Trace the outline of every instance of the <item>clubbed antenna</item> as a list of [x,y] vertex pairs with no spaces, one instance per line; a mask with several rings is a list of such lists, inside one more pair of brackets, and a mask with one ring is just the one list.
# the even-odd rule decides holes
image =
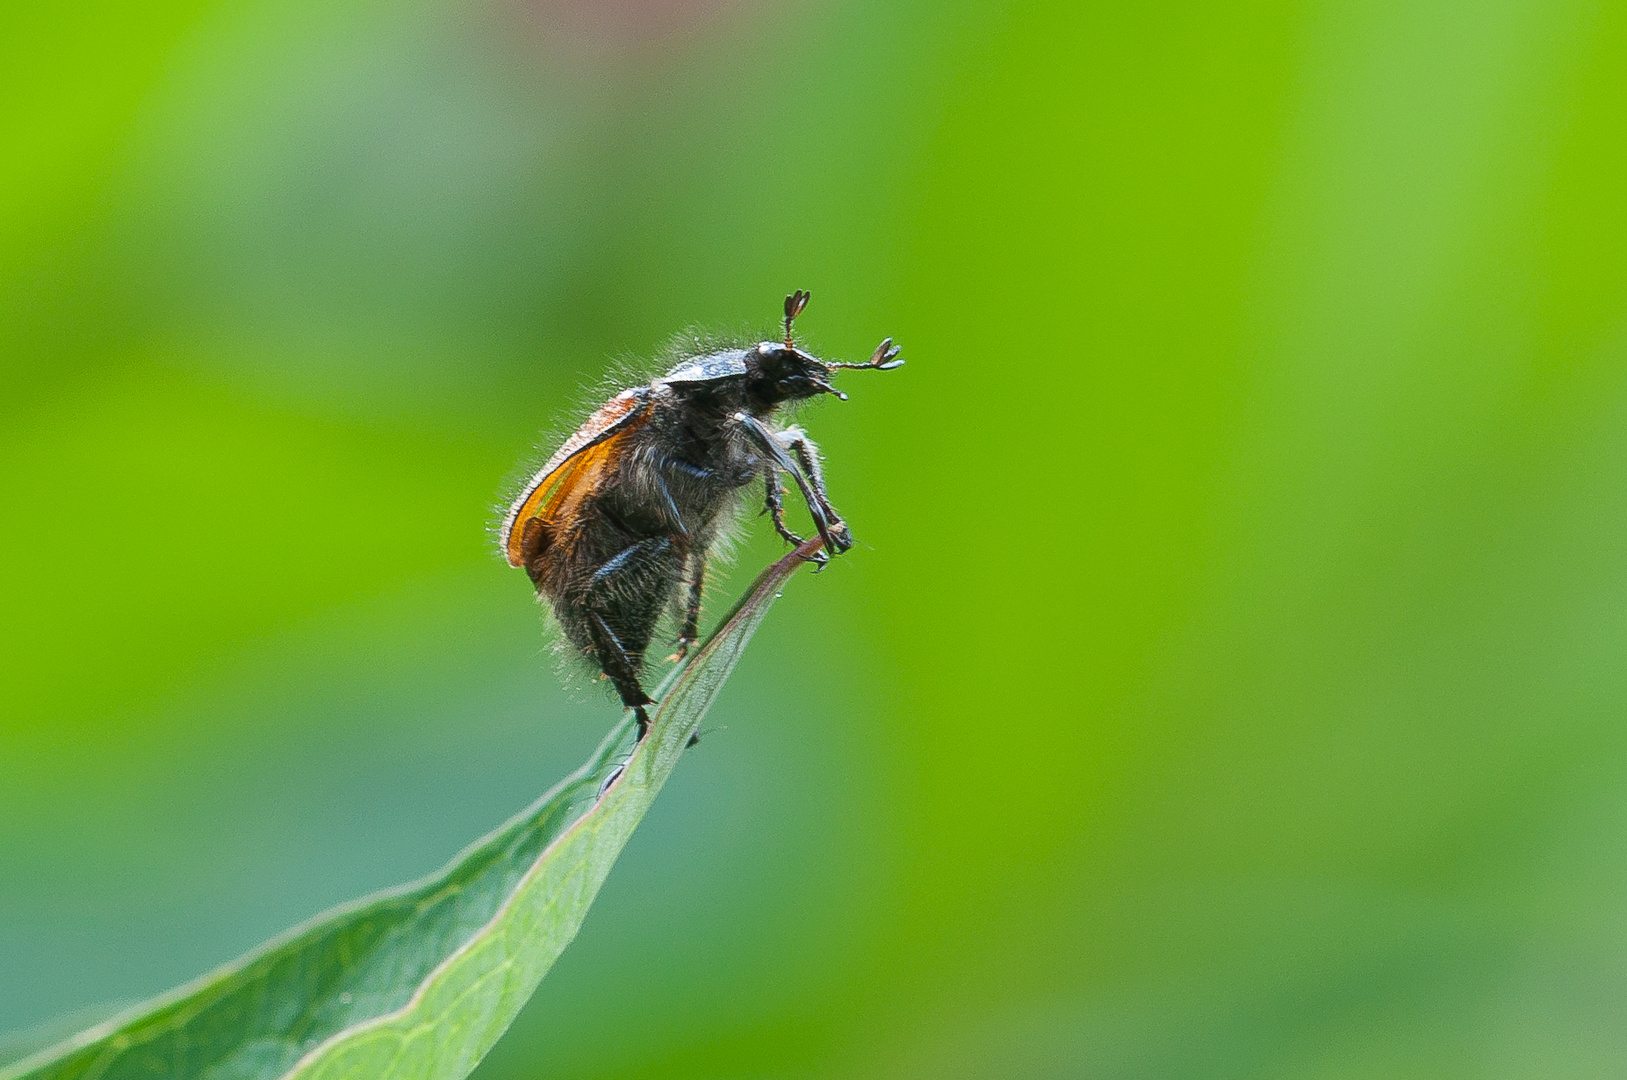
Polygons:
[[784,305],[784,323],[785,337],[784,342],[787,349],[792,348],[792,325],[797,316],[804,310],[811,295],[807,291],[798,290],[786,297]]
[[890,370],[903,366],[905,361],[899,357],[900,347],[894,345],[892,338],[887,338],[877,348],[870,359],[863,363],[829,363],[826,367],[835,368]]

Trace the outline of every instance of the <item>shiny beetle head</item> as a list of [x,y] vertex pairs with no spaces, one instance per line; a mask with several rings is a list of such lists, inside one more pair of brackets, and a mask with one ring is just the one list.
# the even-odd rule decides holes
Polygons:
[[829,383],[830,366],[802,350],[774,342],[763,342],[747,352],[746,360],[747,395],[752,399],[769,405],[809,398],[825,392],[845,400],[846,396]]
[[890,338],[884,341],[869,361],[861,364],[825,362],[794,346],[791,325],[807,304],[810,293],[800,290],[786,297],[784,308],[784,342],[763,342],[747,352],[745,359],[748,398],[769,406],[830,393],[845,401],[848,397],[829,382],[830,373],[837,368],[868,368],[888,370],[904,364]]

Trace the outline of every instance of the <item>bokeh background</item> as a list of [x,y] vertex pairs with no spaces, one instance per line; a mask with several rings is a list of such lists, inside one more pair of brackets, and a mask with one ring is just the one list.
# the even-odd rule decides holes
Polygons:
[[[1620,1077],[1627,1056],[1627,6],[1587,0],[1151,4],[710,0],[94,0],[7,6],[0,41],[0,1030],[167,989],[329,905],[429,871],[577,764],[616,715],[607,695],[561,691],[526,582],[494,554],[490,511],[545,429],[573,423],[583,387],[686,326],[768,329],[787,290],[812,289],[803,338],[824,354],[860,360],[887,333],[906,346],[907,369],[844,377],[853,399],[807,412],[861,546],[828,573],[795,581],[566,955],[479,1078]],[[760,526],[710,600],[715,614],[778,545]]]

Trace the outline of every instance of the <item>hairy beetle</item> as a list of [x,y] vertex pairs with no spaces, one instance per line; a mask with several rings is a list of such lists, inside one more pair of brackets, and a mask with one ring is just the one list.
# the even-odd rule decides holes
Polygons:
[[852,547],[852,534],[827,497],[817,448],[800,427],[777,426],[774,416],[783,405],[823,394],[846,398],[828,379],[839,368],[889,370],[905,363],[889,337],[865,363],[827,363],[794,346],[791,327],[810,297],[800,289],[784,300],[784,340],[687,356],[661,377],[614,395],[567,440],[516,496],[500,528],[500,543],[510,564],[525,569],[540,596],[548,601],[569,643],[611,680],[625,706],[636,710],[641,740],[650,722],[644,707],[653,703],[638,681],[657,626],[665,612],[678,610],[677,658],[696,643],[707,555],[735,515],[743,490],[757,479],[764,483],[766,509],[780,535],[794,545],[803,543],[785,524],[779,475],[790,475],[803,496],[823,544],[819,563]]

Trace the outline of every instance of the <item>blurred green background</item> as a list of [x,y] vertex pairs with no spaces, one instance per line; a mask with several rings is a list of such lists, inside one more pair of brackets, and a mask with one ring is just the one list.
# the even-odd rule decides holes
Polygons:
[[[7,7],[0,50],[0,1030],[169,988],[331,904],[429,871],[576,765],[616,715],[607,694],[561,691],[526,582],[495,555],[490,511],[545,429],[573,423],[584,386],[687,325],[767,331],[787,290],[813,290],[803,338],[822,354],[858,360],[886,333],[905,345],[906,370],[844,377],[853,398],[805,414],[861,547],[826,574],[795,581],[566,955],[478,1077],[1620,1077],[1627,1059],[1627,6],[1577,0],[1171,4],[428,0],[95,0]],[[778,545],[760,524],[709,604],[714,615]]]

